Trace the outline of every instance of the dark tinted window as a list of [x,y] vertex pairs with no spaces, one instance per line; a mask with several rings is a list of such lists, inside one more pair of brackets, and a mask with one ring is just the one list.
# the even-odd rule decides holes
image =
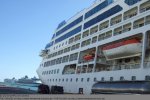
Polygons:
[[81,22],[83,20],[83,16],[80,17],[71,23],[60,30],[61,31],[56,32],[56,36],[57,36],[69,29],[74,26]]
[[142,0],[125,0],[125,3],[129,5],[132,5]]
[[55,40],[55,44],[56,43],[60,42],[72,36],[81,31],[82,26],[80,26],[71,31],[62,36]]
[[84,24],[84,29],[85,29],[103,20],[117,13],[122,10],[122,7],[118,5],[114,7],[103,13],[92,19]]
[[107,6],[113,2],[113,0],[105,0],[105,1],[101,3],[89,11],[85,14],[85,19],[91,16],[99,11]]

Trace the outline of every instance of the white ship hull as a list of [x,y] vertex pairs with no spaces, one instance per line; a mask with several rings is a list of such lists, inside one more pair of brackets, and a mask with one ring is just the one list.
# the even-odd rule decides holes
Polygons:
[[[92,92],[92,88],[95,83],[103,82],[132,81],[150,81],[150,19],[150,0],[133,0],[133,4],[129,4],[128,0],[115,0],[108,3],[107,0],[102,0],[97,2],[89,8],[82,11],[68,21],[68,23],[61,23],[61,24],[56,31],[50,43],[46,46],[45,50],[40,53],[40,55],[43,59],[38,69],[37,68],[37,73],[42,82],[50,87],[55,85],[63,87],[65,93],[78,93],[89,94]],[[139,43],[135,43],[122,46],[105,50],[102,49],[109,44],[114,44],[122,41],[137,38],[140,40]],[[94,11],[99,4],[99,7],[101,3],[107,3],[107,6],[101,9],[98,7],[99,11],[92,12],[93,9]],[[90,54],[94,52],[95,57],[87,60],[84,59],[86,54]]]

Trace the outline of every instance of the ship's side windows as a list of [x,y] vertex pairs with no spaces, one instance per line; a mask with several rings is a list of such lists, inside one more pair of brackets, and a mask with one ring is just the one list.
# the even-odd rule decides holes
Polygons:
[[142,19],[139,19],[135,21],[134,20],[133,29],[134,29],[144,26],[144,18],[140,18]]
[[67,52],[69,52],[71,48],[71,47],[66,48],[68,49]]
[[68,82],[68,78],[67,77],[66,82]]
[[98,30],[98,26],[99,25],[95,26],[94,27],[90,29],[90,35],[91,35],[97,32]]
[[123,29],[121,25],[120,27],[115,28],[114,31],[114,35],[118,35],[122,33]]
[[88,66],[87,73],[91,73],[93,69],[94,65],[93,64],[89,64]]
[[101,79],[101,81],[104,81],[105,80],[103,76]]
[[77,50],[80,46],[80,43],[76,44],[76,48]]
[[62,57],[58,59],[58,64],[61,64],[62,62]]
[[90,39],[83,41],[81,45],[81,47],[83,47],[89,45],[91,43],[91,39]]
[[97,41],[97,36],[96,36],[92,38],[92,43],[96,43]]
[[65,48],[64,51],[65,54],[67,52],[67,48]]
[[123,76],[121,76],[120,78],[120,82],[121,81],[125,80]]
[[96,82],[97,80],[96,76],[93,81]]
[[61,51],[57,51],[59,52],[56,54],[60,55],[61,53]]
[[125,58],[125,63],[129,63],[130,61],[130,59],[128,57],[126,60]]
[[132,24],[133,23],[129,23],[124,25],[123,26],[123,32],[126,32],[131,30]]
[[57,69],[57,75],[59,73],[59,69]]
[[72,78],[71,77],[70,82],[72,82]]
[[59,83],[61,80],[62,79],[59,79]]
[[57,79],[54,80],[57,82]]
[[57,65],[59,61],[59,58],[57,58],[56,63]]
[[125,0],[124,2],[130,6],[135,4],[140,1],[142,0]]
[[145,25],[146,25],[150,24],[150,15],[149,15],[145,17]]
[[86,36],[89,36],[89,30],[88,30],[84,32],[83,31],[82,38],[88,37]]
[[62,47],[64,44],[65,43],[62,43]]
[[134,81],[136,80],[136,76],[132,76],[131,78],[133,82]]
[[100,34],[98,38],[98,41],[104,40],[105,36],[105,34]]
[[81,82],[83,82],[84,78],[81,78]]
[[76,82],[78,82],[78,78],[76,78]]
[[89,45],[91,43],[91,39],[89,39],[86,41],[86,45]]
[[124,20],[126,20],[137,15],[138,9],[138,7],[135,7],[129,10],[124,13]]
[[47,75],[47,71],[46,70],[45,75]]
[[146,78],[145,79],[146,81],[150,81],[150,76],[148,75],[144,77]]
[[56,74],[56,68],[54,71],[54,74]]
[[73,53],[75,54],[71,54],[69,60],[70,61],[72,61],[77,60],[78,54],[79,53]]
[[107,21],[106,21],[100,24],[99,26],[99,30],[102,30],[108,28],[109,24],[109,20]]
[[76,49],[76,45],[74,45],[71,47],[71,51]]
[[113,81],[113,77],[110,77],[110,81]]
[[113,0],[106,0],[104,1],[92,9],[85,13],[85,19],[89,18],[91,16],[100,11],[104,8],[108,6],[109,4],[113,3]]
[[51,74],[53,74],[53,70],[51,70]]
[[90,80],[90,78],[87,78],[87,82],[91,81]]
[[74,41],[77,41],[81,39],[81,34],[77,35],[76,34]]
[[84,24],[84,29],[86,29],[91,26],[109,17],[117,13],[123,9],[120,5],[117,5],[112,8],[108,10],[94,18],[90,20]]
[[69,54],[68,56],[64,56],[62,60],[62,63],[68,62],[69,58]]
[[69,39],[69,44],[73,43],[74,39],[74,37],[73,37]]
[[111,26],[116,24],[122,21],[122,14],[121,14],[117,16],[115,16],[115,17],[111,19]]
[[150,10],[150,0],[140,5],[140,13],[142,13],[148,10]]
[[62,82],[64,82],[64,79],[62,79]]
[[87,46],[86,45],[86,41],[84,41],[81,43],[81,47]]

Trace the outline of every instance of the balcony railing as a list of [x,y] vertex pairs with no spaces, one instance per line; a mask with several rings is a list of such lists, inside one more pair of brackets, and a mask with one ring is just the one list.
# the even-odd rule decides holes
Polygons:
[[113,65],[115,68],[112,70],[117,70],[130,69],[135,69],[140,68],[140,64],[139,63],[135,63],[133,64],[125,64]]

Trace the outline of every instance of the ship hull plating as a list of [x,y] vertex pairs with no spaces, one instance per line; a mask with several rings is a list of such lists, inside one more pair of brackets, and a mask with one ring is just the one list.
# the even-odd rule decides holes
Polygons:
[[148,81],[119,81],[117,82],[101,82],[95,83],[92,87],[92,92],[93,94],[102,93],[129,93],[144,94],[149,94],[150,92],[150,82]]

